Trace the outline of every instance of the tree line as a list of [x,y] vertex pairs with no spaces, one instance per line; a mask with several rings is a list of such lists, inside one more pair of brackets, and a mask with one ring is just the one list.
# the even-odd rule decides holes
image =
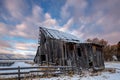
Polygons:
[[104,57],[105,61],[119,60],[120,62],[120,40],[118,43],[111,45],[108,43],[109,42],[103,39],[94,38],[92,39],[88,39],[85,41],[90,42],[100,44],[104,46],[103,49]]

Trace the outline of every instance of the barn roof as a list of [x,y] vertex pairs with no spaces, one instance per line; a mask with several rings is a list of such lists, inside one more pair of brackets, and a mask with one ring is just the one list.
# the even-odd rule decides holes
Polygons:
[[48,37],[55,39],[56,39],[68,42],[80,43],[82,40],[79,38],[71,34],[70,34],[60,31],[52,29],[44,28],[45,27],[40,27],[40,29],[43,29]]

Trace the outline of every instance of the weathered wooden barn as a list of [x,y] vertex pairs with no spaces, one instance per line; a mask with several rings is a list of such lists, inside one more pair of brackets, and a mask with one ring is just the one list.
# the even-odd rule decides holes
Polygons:
[[59,66],[57,65],[64,66],[75,66],[79,68],[84,69],[92,68],[97,70],[98,69],[104,69],[104,65],[103,52],[103,46],[98,44],[92,43],[82,43],[80,39],[75,36],[74,36],[70,34],[55,30],[51,29],[43,28],[45,27],[40,27],[39,32],[39,44],[36,55],[34,59],[34,62],[42,65],[44,64],[51,65],[55,65]]

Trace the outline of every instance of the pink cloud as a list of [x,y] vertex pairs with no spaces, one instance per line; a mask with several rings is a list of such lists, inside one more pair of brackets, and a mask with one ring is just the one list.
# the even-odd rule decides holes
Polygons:
[[0,35],[4,35],[7,34],[8,31],[7,26],[6,24],[0,22]]
[[67,31],[73,24],[74,22],[72,17],[71,19],[69,19],[67,23],[62,26],[59,30],[63,31]]
[[5,6],[7,10],[11,16],[10,19],[11,17],[14,22],[14,19],[21,20],[23,20],[25,11],[28,9],[28,5],[26,4],[25,0],[18,0],[20,1],[12,0],[5,0],[4,3],[5,1]]

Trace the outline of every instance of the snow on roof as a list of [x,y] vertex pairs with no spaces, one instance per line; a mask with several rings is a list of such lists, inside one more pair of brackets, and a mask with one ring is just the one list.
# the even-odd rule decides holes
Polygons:
[[45,28],[43,27],[39,27],[42,29],[46,32],[47,36],[49,36],[51,38],[57,39],[69,42],[80,43],[82,40],[75,36],[71,34],[70,34],[60,31],[52,29]]

